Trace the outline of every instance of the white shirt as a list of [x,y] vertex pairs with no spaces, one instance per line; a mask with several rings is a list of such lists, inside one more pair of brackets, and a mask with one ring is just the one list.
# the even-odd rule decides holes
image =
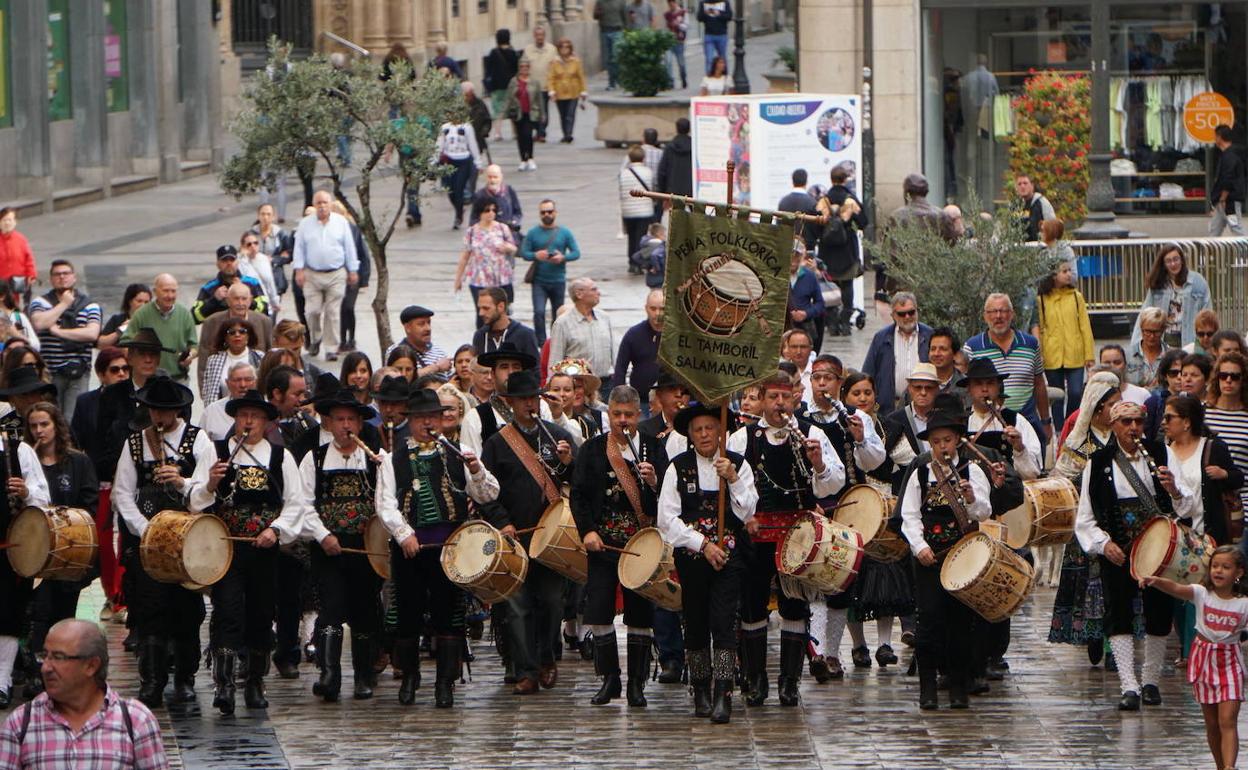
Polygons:
[[[898,441],[890,454],[890,459],[898,466],[903,468],[907,466],[917,457],[917,453],[913,450],[908,439],[903,435]],[[906,416],[911,425],[916,437],[920,452],[929,451],[930,447],[927,442],[917,438],[918,434],[926,430],[927,422],[926,418],[915,413],[912,405],[904,407]]]
[[[910,545],[912,553],[916,556],[929,546],[924,539],[921,508],[926,490],[919,490],[919,474],[915,472],[909,474],[903,494],[901,505],[902,517],[902,533]],[[973,463],[968,466],[968,474],[975,500],[967,505],[967,514],[973,521],[983,521],[991,515],[991,506],[989,500],[991,489],[988,478],[978,464]],[[936,475],[929,461],[929,485],[935,485]]]
[[917,327],[908,337],[902,333],[898,327],[894,324],[894,357],[895,361],[894,370],[894,392],[904,396],[908,387],[908,379],[919,360],[918,348],[919,334]]
[[237,256],[237,265],[240,274],[252,277],[260,282],[270,305],[280,300],[276,287],[270,256],[259,250],[252,258],[240,251]]
[[[1029,421],[1020,415],[1014,426],[1019,433],[1023,444],[1023,452],[1013,452],[1013,467],[1022,479],[1029,480],[1038,478],[1042,472],[1041,445],[1039,439]],[[968,436],[974,436],[986,423],[990,423],[986,432],[1003,432],[1004,428],[987,412],[981,413],[972,409],[968,422]]]
[[[460,439],[462,446],[480,457],[482,453],[482,447],[484,442],[481,437],[482,427],[480,414],[475,408],[466,412],[460,431]],[[550,408],[544,399],[539,402],[541,419],[551,421]],[[491,405],[496,424],[501,429],[508,422],[500,412]],[[575,439],[579,432],[579,425],[576,430],[569,430]]]
[[1203,479],[1203,467],[1202,462],[1207,438],[1201,437],[1197,442],[1195,451],[1185,460],[1180,460],[1172,448],[1168,447],[1169,461],[1169,467],[1186,488],[1193,491],[1193,502],[1189,512],[1192,522],[1192,529],[1195,534],[1200,535],[1204,534],[1205,530],[1203,498],[1199,493],[1202,489]]
[[[822,429],[812,426],[808,432],[806,437],[820,443],[824,465],[824,470],[820,473],[814,473],[811,482],[812,491],[816,498],[826,498],[839,492],[845,486],[845,468]],[[749,426],[737,429],[727,440],[727,450],[744,455],[747,444],[747,431],[757,430],[759,426]],[[766,439],[773,446],[781,446],[789,441],[789,428],[766,425]],[[765,424],[765,418],[760,421],[760,425]]]
[[[308,505],[308,512],[303,521],[302,539],[310,539],[320,543],[332,533],[326,528],[315,508],[316,469],[314,452],[307,452],[298,466],[298,470],[303,496]],[[377,469],[374,505],[376,514],[382,517],[383,523],[401,518],[397,506],[393,465],[387,452],[379,450],[376,454],[380,461]],[[362,448],[353,444],[350,455],[344,456],[336,446],[330,446],[326,451],[322,469],[326,471],[337,470],[348,470],[367,471],[370,461]]]
[[[293,454],[289,451],[284,451],[282,461],[283,504],[277,518],[269,522],[268,526],[277,530],[281,544],[291,544],[298,538],[303,528],[303,519],[307,514],[315,515],[305,497]],[[192,486],[189,497],[190,511],[197,513],[204,512],[217,501],[217,494],[208,490],[207,485],[212,466],[217,462],[215,447],[211,453],[196,456],[197,464],[191,480]],[[267,439],[260,439],[255,445],[249,445],[235,456],[233,464],[239,467],[259,466],[268,469],[270,463],[272,447]],[[229,437],[228,448],[231,454],[239,442],[236,437]]]
[[203,431],[207,433],[210,439],[214,441],[219,441],[233,432],[234,424],[234,419],[225,412],[225,406],[233,397],[228,395],[226,397],[216,400],[205,407],[200,421]]
[[[864,413],[856,412],[857,416],[862,420],[864,437],[862,442],[855,442],[853,457],[854,464],[863,471],[875,470],[888,458],[883,441],[876,431],[874,420]],[[819,423],[837,422],[840,414],[846,408],[838,401],[832,402],[831,410],[824,412],[811,400],[808,415],[812,422]]]
[[[465,490],[472,499],[480,504],[492,502],[498,498],[500,488],[497,479],[482,463],[478,463],[480,468],[476,474],[470,473],[465,465],[466,484]],[[393,489],[394,482],[393,463],[387,462],[392,489],[391,494],[396,500],[395,507],[378,507],[378,514],[395,541],[400,544],[416,532],[406,519],[406,512],[400,510],[397,506],[397,490]],[[413,447],[412,439],[409,439],[408,447]],[[325,465],[328,467],[328,457]],[[332,450],[331,454],[338,454]]]
[[[677,487],[677,474],[671,465],[664,475],[657,505],[657,523],[665,541],[675,548],[683,547],[692,552],[700,552],[707,538],[680,519],[682,509],[680,493]],[[753,474],[748,462],[743,462],[738,472],[737,480],[727,486],[732,513],[742,522],[747,522],[753,517],[758,500]],[[699,486],[701,490],[718,490],[720,479],[714,468],[714,461],[720,456],[718,451],[709,459],[695,452]]]
[[[1083,470],[1075,530],[1080,547],[1090,555],[1100,555],[1111,537],[1096,522],[1090,494],[1090,475],[1092,467],[1090,463]],[[1117,461],[1109,463],[1116,494],[1119,499],[1133,499],[1138,497],[1135,491],[1119,469]],[[1192,505],[1192,494],[1180,478],[1176,477],[1175,482],[1180,497],[1172,500],[1175,510],[1180,518],[1189,516]],[[1141,453],[1130,463],[1145,486],[1155,494],[1156,489],[1146,460]],[[1167,449],[1166,465],[1174,469],[1177,458]]]
[[1121,390],[1122,400],[1143,405],[1144,405],[1151,394],[1146,388],[1130,383],[1126,383]]
[[[30,445],[23,443],[17,443],[17,450],[19,467],[27,488],[27,494],[23,501],[25,505],[30,506],[47,507],[51,505],[49,489],[43,470],[37,455]],[[0,460],[9,468],[9,459],[6,454],[8,446],[8,441],[0,441]],[[11,511],[15,517],[21,511]]]
[[[114,477],[111,498],[111,507],[120,517],[132,534],[141,538],[150,522],[137,507],[137,469],[130,454],[128,440],[121,452]],[[197,469],[202,457],[210,464],[215,461],[215,450],[206,432],[200,430],[191,449]],[[186,424],[179,420],[174,428],[164,434],[166,456],[173,457],[184,436]],[[144,461],[155,461],[165,459],[154,454],[146,437],[141,441]],[[192,479],[182,478],[177,486],[185,501],[192,488]]]

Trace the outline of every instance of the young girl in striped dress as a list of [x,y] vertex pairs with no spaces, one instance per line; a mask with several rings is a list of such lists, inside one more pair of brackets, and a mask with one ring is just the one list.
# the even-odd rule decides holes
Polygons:
[[1146,577],[1140,581],[1141,587],[1151,586],[1175,597],[1194,603],[1196,610],[1196,636],[1188,661],[1188,681],[1192,683],[1194,698],[1201,705],[1208,743],[1217,767],[1223,770],[1235,770],[1238,750],[1237,721],[1241,703],[1244,699],[1244,663],[1240,640],[1241,633],[1248,627],[1248,600],[1240,583],[1245,574],[1245,557],[1237,546],[1225,545],[1215,549],[1204,585],[1182,585],[1164,578]]

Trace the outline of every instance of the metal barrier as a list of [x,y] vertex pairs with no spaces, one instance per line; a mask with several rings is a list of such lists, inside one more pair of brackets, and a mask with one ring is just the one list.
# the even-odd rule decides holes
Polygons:
[[1076,241],[1069,242],[1078,257],[1079,286],[1087,302],[1093,321],[1112,326],[1121,334],[1121,327],[1133,324],[1145,294],[1145,278],[1163,244],[1177,244],[1186,258],[1189,269],[1200,273],[1209,283],[1213,310],[1218,313],[1221,326],[1242,331],[1248,328],[1248,237],[1226,238],[1142,239]]

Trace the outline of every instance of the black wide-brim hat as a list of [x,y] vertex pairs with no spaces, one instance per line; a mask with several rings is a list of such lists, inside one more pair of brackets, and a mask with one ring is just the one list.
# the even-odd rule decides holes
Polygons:
[[401,376],[391,375],[383,378],[378,388],[371,393],[373,400],[381,402],[407,402],[411,396],[411,387],[407,379]]
[[972,379],[996,379],[1003,385],[1009,376],[999,373],[992,361],[986,358],[978,358],[971,361],[966,372],[956,383],[958,387],[966,387]]
[[408,416],[444,412],[448,407],[442,403],[440,398],[435,391],[425,388],[420,388],[413,392],[407,400]]
[[512,341],[504,341],[496,350],[481,354],[477,356],[477,363],[482,366],[493,368],[499,360],[517,360],[525,370],[536,368],[537,360],[531,355],[521,350]]
[[709,416],[719,421],[721,412],[719,405],[703,404],[699,402],[691,402],[689,405],[678,411],[673,420],[673,428],[678,434],[688,437],[689,425],[694,418],[702,416]]
[[540,384],[536,371],[528,369],[510,374],[506,382],[506,392],[500,395],[506,398],[521,398],[539,396],[544,392]]
[[147,382],[135,395],[136,401],[150,408],[159,409],[179,410],[189,406],[194,403],[194,395],[190,388],[175,381],[167,375],[159,375]]
[[175,353],[171,349],[164,347],[155,330],[150,327],[145,327],[138,330],[132,338],[120,341],[117,346],[123,348],[132,348],[163,353]]
[[318,414],[329,416],[334,408],[348,408],[353,409],[365,420],[372,418],[374,414],[373,408],[358,401],[349,390],[340,389],[328,398],[318,398],[315,402],[315,408]]
[[340,382],[336,376],[328,372],[321,372],[316,379],[310,395],[301,400],[299,405],[304,406],[315,403],[318,400],[331,397],[341,388]]
[[679,387],[684,387],[684,383],[674,374],[666,368],[662,368],[652,389],[659,389]]
[[225,411],[228,416],[235,417],[239,409],[246,407],[252,407],[260,409],[264,412],[269,420],[275,420],[278,416],[278,410],[276,406],[265,400],[257,389],[248,389],[243,396],[229,400],[225,406]]
[[928,440],[932,430],[944,428],[953,430],[960,435],[966,435],[967,425],[965,415],[959,412],[939,410],[932,413],[925,429],[917,434],[917,438],[924,441]]
[[54,400],[58,392],[56,385],[41,379],[35,367],[31,366],[22,366],[13,370],[9,375],[6,387],[0,389],[0,400],[8,400],[9,396],[26,394],[34,392],[46,393]]

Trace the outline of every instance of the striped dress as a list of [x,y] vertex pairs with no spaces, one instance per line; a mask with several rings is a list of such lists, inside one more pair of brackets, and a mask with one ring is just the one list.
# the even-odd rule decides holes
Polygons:
[[1188,662],[1188,681],[1192,684],[1194,699],[1200,704],[1213,704],[1230,701],[1243,701],[1244,662],[1239,640],[1240,633],[1248,626],[1248,597],[1236,596],[1228,600],[1221,599],[1202,585],[1191,585],[1194,594],[1192,600],[1196,610],[1196,628],[1198,635],[1192,647]]
[[[1227,444],[1232,458],[1237,467],[1248,475],[1248,410],[1232,411],[1211,407],[1206,410],[1205,417],[1206,426]],[[1248,511],[1248,483],[1239,490],[1246,511]]]

